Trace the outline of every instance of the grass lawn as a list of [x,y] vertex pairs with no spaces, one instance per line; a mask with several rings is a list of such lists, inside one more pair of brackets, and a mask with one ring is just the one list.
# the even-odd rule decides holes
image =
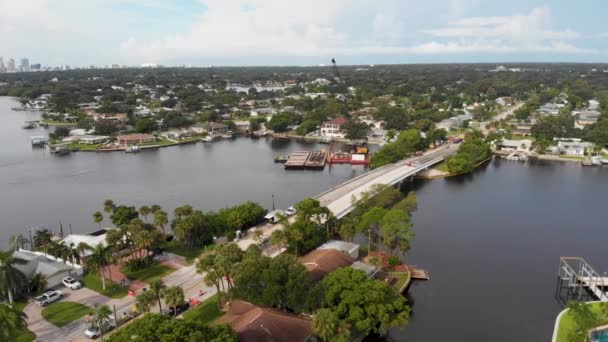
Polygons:
[[79,303],[75,302],[64,301],[51,304],[42,310],[42,315],[46,320],[50,322],[56,326],[61,327],[66,325],[92,312],[92,309]]
[[408,272],[389,272],[390,276],[396,278],[396,282],[391,286],[397,291],[400,291],[401,288],[405,283],[409,277],[409,276]]
[[156,141],[152,142],[148,142],[139,144],[139,146],[160,146],[173,145],[178,144],[174,142],[166,139],[157,139]]
[[89,144],[75,143],[71,143],[70,146],[71,149],[74,149],[86,151],[96,151],[101,144]]
[[560,158],[566,159],[577,160],[581,160],[581,161],[585,159],[585,157],[577,156],[560,156]]
[[158,263],[156,263],[148,267],[141,270],[130,272],[122,272],[130,279],[136,279],[145,282],[149,284],[154,281],[159,279],[172,272],[176,270],[172,268]]
[[194,261],[194,259],[198,257],[203,253],[207,251],[212,251],[215,247],[215,245],[209,245],[202,248],[191,248],[184,246],[180,241],[174,240],[165,244],[164,249],[168,252],[185,257],[187,262],[190,264]]
[[46,124],[50,126],[75,126],[78,124],[76,123],[66,122],[42,119],[41,122],[41,123]]
[[217,301],[217,294],[207,299],[201,303],[197,306],[187,311],[183,315],[184,319],[189,320],[195,320],[204,324],[208,324],[214,321],[226,313],[222,311],[218,308]]
[[[568,310],[561,318],[558,328],[557,338],[557,342],[573,342],[569,338],[570,334],[572,333],[575,328],[573,318]],[[599,314],[600,308],[600,303],[590,303],[591,311],[596,314]],[[602,325],[601,322],[598,326]]]
[[106,278],[106,288],[104,291],[102,288],[102,282],[100,277],[92,273],[87,273],[82,280],[83,286],[88,288],[101,294],[111,298],[122,298],[127,295],[128,290],[127,287],[121,286],[113,282]]
[[433,169],[444,172],[448,172],[449,173],[448,167],[446,162],[445,161],[433,166]]
[[[35,340],[35,334],[30,331],[27,329],[19,329],[16,336],[15,342],[30,342]],[[27,303],[26,301],[18,301],[14,302],[14,308],[22,312]]]

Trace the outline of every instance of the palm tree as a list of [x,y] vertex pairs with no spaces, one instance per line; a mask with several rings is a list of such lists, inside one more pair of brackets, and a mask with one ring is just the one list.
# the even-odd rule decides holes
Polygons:
[[157,279],[159,280],[156,280],[150,284],[150,291],[146,291],[153,294],[155,299],[157,300],[159,308],[159,312],[162,312],[161,300],[165,295],[165,291],[168,287],[163,283],[162,279]]
[[154,225],[161,228],[161,229],[164,235],[165,233],[166,235],[165,226],[168,222],[168,218],[166,212],[160,209],[154,212]]
[[27,327],[27,315],[21,311],[6,304],[0,302],[0,340],[7,341],[13,341],[17,340],[18,331]]
[[21,234],[16,234],[18,235],[13,235],[11,238],[10,246],[12,250],[17,250],[20,248],[24,248],[25,243],[28,242],[30,242]]
[[178,286],[172,286],[174,287],[170,287],[165,290],[165,301],[167,305],[168,306],[172,308],[174,312],[174,316],[176,316],[177,308],[179,306],[183,304],[184,304],[184,293],[182,288]]
[[270,241],[272,245],[278,245],[281,250],[288,242],[289,241],[286,233],[284,230],[276,230],[272,233]]
[[34,291],[36,294],[43,293],[46,288],[48,284],[48,282],[46,278],[43,274],[39,273],[36,273],[32,278],[29,283],[29,290],[30,292]]
[[155,298],[154,294],[150,291],[144,291],[137,295],[136,300],[136,310],[141,313],[146,313],[150,312],[150,310],[156,298]]
[[84,254],[86,250],[90,250],[92,248],[88,244],[84,242],[80,242],[76,247],[76,251],[78,252],[80,260],[85,260],[85,256]]
[[91,249],[91,254],[87,261],[88,268],[89,267],[100,273],[102,281],[102,289],[106,290],[105,275],[105,268],[110,264],[111,258],[111,254],[109,248],[103,246],[101,243]]
[[108,316],[112,315],[112,312],[108,305],[97,305],[93,310],[92,315],[93,319],[93,323],[99,327],[100,335],[100,340],[103,341],[103,334],[104,330],[103,328],[106,323],[107,325]]
[[151,206],[150,207],[151,213],[155,214],[157,212],[162,209],[161,208],[159,205],[155,204]]
[[321,338],[325,341],[332,340],[336,335],[339,323],[338,317],[336,315],[331,309],[323,308],[316,311],[313,320],[313,327],[315,334]]
[[103,207],[104,205],[104,212],[108,213],[112,213],[115,207],[115,205],[113,201],[109,199],[106,199],[104,202]]
[[103,216],[101,212],[97,211],[94,213],[93,214],[93,218],[94,222],[98,224],[99,228],[101,228],[101,223],[103,220]]
[[26,264],[27,262],[20,258],[13,256],[13,251],[0,251],[0,291],[6,292],[8,295],[9,303],[13,304],[13,292],[15,292],[19,289],[27,285],[27,280],[25,275],[14,266],[20,264]]
[[254,242],[255,240],[257,244],[261,246],[263,244],[263,240],[264,234],[262,230],[260,229],[256,229],[254,233]]
[[140,207],[139,212],[144,218],[144,220],[147,220],[147,216],[151,213],[151,211],[150,207],[144,205]]

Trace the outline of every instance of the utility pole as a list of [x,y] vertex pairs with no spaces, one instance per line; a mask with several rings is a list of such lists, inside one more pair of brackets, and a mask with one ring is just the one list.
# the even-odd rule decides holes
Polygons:
[[275,211],[275,206],[274,193],[272,193],[272,210]]

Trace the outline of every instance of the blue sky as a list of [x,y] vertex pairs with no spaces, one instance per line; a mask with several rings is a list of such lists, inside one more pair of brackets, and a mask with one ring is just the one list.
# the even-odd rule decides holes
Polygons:
[[1,0],[0,5],[0,55],[3,59],[29,57],[31,61],[45,64],[98,65],[115,63],[133,65],[152,63],[167,65],[313,65],[327,63],[333,56],[342,64],[469,62],[512,62],[535,61],[568,62],[608,62],[608,26],[603,25],[608,3],[600,0],[558,1],[512,0],[508,1],[452,0],[225,0]]

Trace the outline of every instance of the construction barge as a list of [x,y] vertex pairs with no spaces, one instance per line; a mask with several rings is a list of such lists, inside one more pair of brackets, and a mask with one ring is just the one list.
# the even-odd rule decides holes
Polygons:
[[363,165],[369,165],[370,161],[370,157],[368,149],[365,147],[357,147],[356,149],[350,152],[336,152],[330,151],[327,161],[330,164],[340,164]]
[[298,151],[291,154],[287,159],[284,165],[285,169],[311,169],[322,170],[325,166],[327,159],[327,152],[323,151],[306,152],[308,151]]

